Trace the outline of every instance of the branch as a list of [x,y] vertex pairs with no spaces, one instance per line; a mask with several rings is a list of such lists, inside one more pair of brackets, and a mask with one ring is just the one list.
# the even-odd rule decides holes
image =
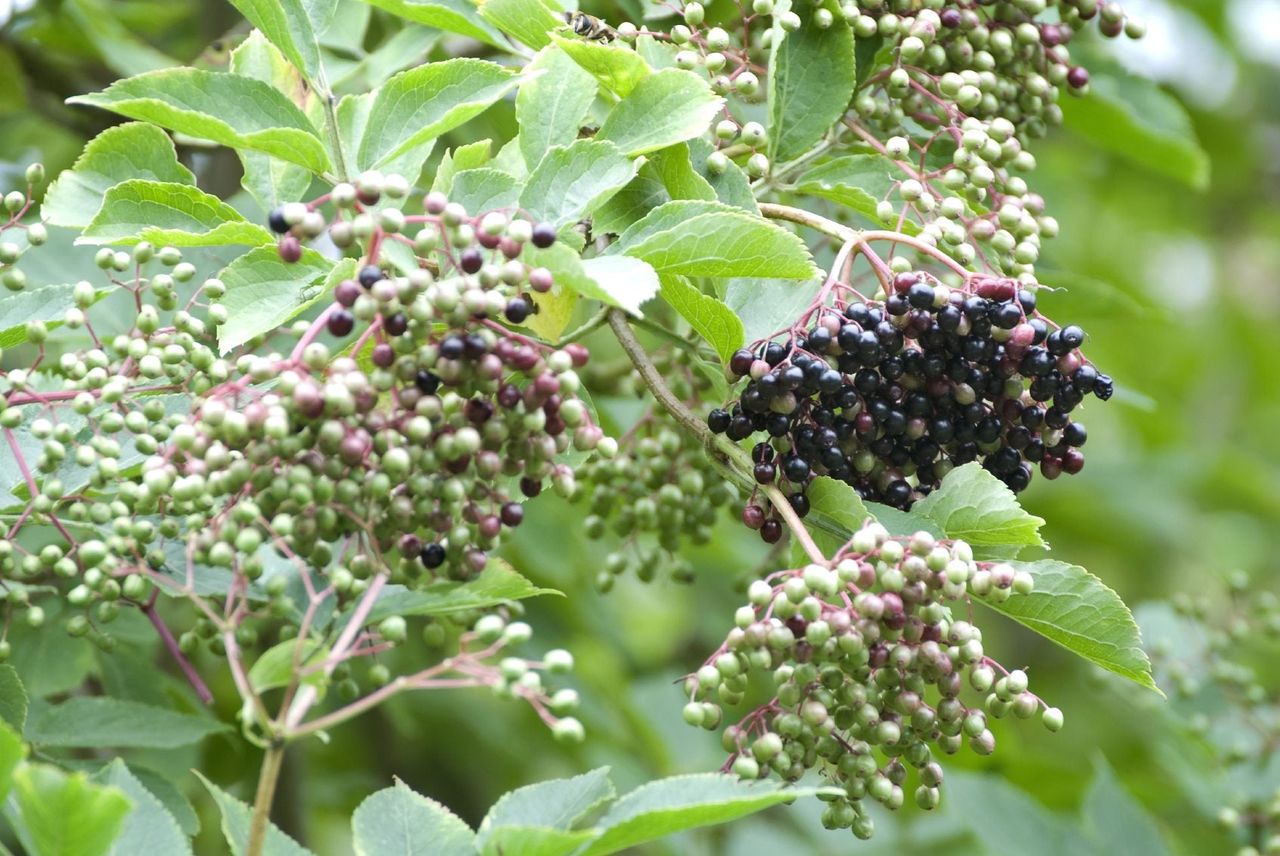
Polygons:
[[909,247],[947,267],[966,280],[975,274],[936,247],[918,239],[899,232],[883,230],[856,230],[805,210],[784,205],[769,203],[759,203],[761,214],[767,218],[795,223],[803,225],[842,242],[852,242],[863,244],[875,241],[885,241]]
[[727,438],[713,433],[702,418],[689,410],[667,385],[631,329],[625,314],[620,310],[614,309],[609,312],[608,322],[623,349],[660,405],[683,427],[697,438],[726,473],[736,482],[749,488],[759,488],[766,496],[775,510],[813,562],[826,563],[826,558],[813,540],[807,529],[786,498],[775,485],[757,485],[749,474],[753,468],[746,452]]
[[259,856],[263,853],[270,817],[270,812],[276,790],[284,755],[284,743],[278,740],[274,740],[266,746],[250,823],[245,856]]
[[192,664],[182,652],[171,631],[155,609],[155,597],[141,608],[142,611],[153,624],[167,651],[179,666],[201,701],[206,705],[212,704],[214,698],[212,693]]

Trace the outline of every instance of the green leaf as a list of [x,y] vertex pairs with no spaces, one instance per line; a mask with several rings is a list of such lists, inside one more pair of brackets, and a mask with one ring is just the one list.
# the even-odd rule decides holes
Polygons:
[[[349,95],[342,98],[337,109],[339,132],[347,162],[359,168],[357,159],[378,92],[368,92],[359,96]],[[417,176],[421,173],[422,167],[434,148],[435,140],[431,139],[420,145],[411,148],[387,161],[382,168],[385,172],[394,172],[406,176]]]
[[745,342],[751,343],[761,340],[790,325],[812,302],[821,286],[821,280],[804,282],[793,279],[779,279],[751,277],[729,279],[725,291],[725,303],[742,320]]
[[[800,193],[828,199],[855,211],[874,223],[897,228],[897,216],[890,221],[880,219],[876,209],[879,202],[889,197],[899,176],[895,174],[895,165],[880,154],[862,154],[837,158],[807,171],[798,179],[795,190]],[[903,232],[916,235],[920,229],[919,224],[909,218],[903,222]]]
[[160,773],[144,767],[134,766],[129,768],[134,777],[165,807],[166,812],[172,816],[187,837],[194,837],[200,830],[200,820],[188,798],[172,780]]
[[454,179],[449,199],[461,205],[472,215],[478,215],[492,210],[510,208],[517,204],[520,193],[520,187],[516,179],[508,173],[493,168],[479,168],[458,172]]
[[172,710],[127,700],[102,697],[77,696],[39,711],[28,722],[26,735],[30,742],[40,747],[112,747],[173,748],[197,743],[208,736],[229,730],[227,726],[208,717],[179,713]]
[[281,93],[259,80],[228,73],[217,73],[191,68],[179,68],[156,71],[119,81],[102,91],[68,99],[68,103],[96,106],[131,118],[150,122],[180,133],[239,149],[246,148],[264,152],[305,167],[316,173],[329,169],[328,157],[314,127],[298,107]]
[[107,66],[122,77],[181,64],[177,60],[156,49],[146,42],[138,38],[122,23],[119,11],[111,6],[110,0],[71,0],[60,7],[67,17],[62,26],[74,29],[88,40]]
[[1074,826],[998,776],[977,774],[961,770],[948,770],[943,805],[948,813],[971,831],[982,846],[981,852],[996,854],[1024,853],[1039,856],[1080,856],[1079,832]]
[[691,160],[690,147],[687,143],[678,143],[654,154],[643,167],[644,171],[662,183],[672,199],[713,201],[717,200],[717,193],[708,180],[697,172]]
[[126,816],[120,833],[109,853],[113,856],[135,856],[139,854],[160,854],[176,856],[192,853],[191,846],[177,821],[159,800],[133,774],[119,757],[92,776],[93,782],[116,788],[126,796],[133,806]]
[[302,0],[229,0],[246,19],[265,35],[295,67],[302,71],[312,82],[320,80],[321,65],[320,51],[316,35]]
[[557,343],[571,321],[578,302],[578,293],[560,284],[553,284],[552,291],[545,293],[532,292],[531,297],[538,310],[527,318],[524,325],[546,341],[553,343]]
[[135,179],[118,184],[107,191],[100,209],[76,243],[133,245],[142,241],[149,241],[159,246],[214,246],[230,244],[260,245],[275,242],[272,234],[262,227],[247,221],[227,203],[190,185]]
[[640,173],[597,211],[593,218],[593,229],[596,234],[620,234],[657,207],[672,200],[661,180],[648,176],[643,169]]
[[661,273],[719,277],[767,277],[808,279],[817,273],[805,245],[796,235],[763,219],[719,203],[695,201],[672,201],[655,209],[621,235],[616,246],[627,255],[643,259]]
[[[247,676],[251,687],[258,693],[268,690],[288,686],[295,676],[295,656],[300,667],[305,669],[322,661],[329,656],[330,648],[312,639],[305,643],[299,655],[299,639],[289,639],[271,647],[255,660]],[[320,690],[325,680],[323,672],[317,671],[302,679],[301,683],[314,685]]]
[[[309,188],[312,178],[310,171],[298,165],[252,150],[237,151],[243,167],[241,183],[263,210],[268,211],[281,203],[300,200]],[[231,72],[266,82],[282,93],[301,90],[305,87],[297,71],[274,46],[256,29],[231,53]]]
[[401,781],[396,786],[379,791],[366,798],[355,811],[352,820],[354,847],[357,856],[385,856],[392,853],[407,856],[475,856],[475,835],[466,824],[444,806],[411,790]]
[[601,835],[583,852],[583,856],[603,856],[689,829],[731,821],[775,805],[817,793],[814,789],[785,788],[772,781],[745,782],[731,776],[720,774],[701,774],[666,778],[643,785],[617,801],[600,821]]
[[412,590],[396,585],[389,585],[384,588],[367,617],[366,624],[374,624],[391,615],[443,615],[490,607],[499,604],[547,594],[560,594],[555,590],[536,587],[502,559],[492,558],[477,578],[466,582],[450,581],[437,581],[421,589]]
[[527,251],[526,261],[531,265],[545,267],[552,272],[554,282],[577,293],[581,296],[621,308],[636,316],[643,316],[640,307],[660,291],[657,273],[647,264],[637,259],[614,256],[605,256],[584,260],[571,248],[559,242],[546,249]]
[[[27,340],[26,323],[30,321],[43,321],[50,330],[63,325],[65,312],[75,306],[74,294],[75,284],[59,284],[25,289],[19,292],[7,292],[0,295],[0,348],[16,346]],[[101,289],[96,292],[96,299],[101,299],[114,289]]]
[[475,5],[467,0],[364,0],[369,4],[411,21],[473,38],[496,47],[504,47],[503,34],[481,17]]
[[727,363],[731,354],[743,345],[743,330],[741,321],[723,302],[698,290],[684,277],[676,275],[662,275],[660,279],[662,296],[716,351],[722,363]]
[[442,62],[430,63],[395,75],[378,90],[371,107],[357,159],[361,169],[380,167],[395,157],[427,143],[478,115],[516,86],[520,80],[515,74],[494,63],[470,58],[460,58]]
[[[310,249],[305,250],[299,262],[290,264],[283,261],[273,245],[254,249],[236,259],[219,273],[218,278],[224,282],[227,290],[222,302],[228,310],[228,322],[218,328],[219,346],[223,354],[255,337],[275,329],[291,320],[326,294],[325,290],[315,287],[325,276],[335,269],[329,261]],[[354,261],[348,260],[345,265],[353,265]]]
[[810,501],[810,512],[806,519],[813,522],[813,539],[826,554],[832,555],[873,516],[857,493],[847,483],[825,476],[814,479],[806,493]]
[[[243,854],[247,847],[251,814],[249,806],[227,793],[209,780],[199,770],[194,773],[199,777],[212,796],[220,811],[222,819],[221,828],[233,854]],[[297,843],[273,824],[269,822],[262,856],[312,856],[311,852]]]
[[1139,629],[1131,613],[1118,594],[1082,567],[1047,559],[1030,562],[1009,562],[1015,569],[1028,571],[1035,580],[1035,590],[1028,595],[1016,595],[999,604],[987,601],[980,602],[1020,623],[1071,652],[1107,670],[1127,678],[1144,687],[1160,692],[1151,674],[1151,664],[1142,646]]
[[[74,638],[47,623],[45,627],[38,629],[25,628],[19,621],[10,627],[8,638],[13,646],[13,654],[9,662],[18,671],[30,698],[40,698],[69,691],[80,685],[94,667],[93,646],[85,638]],[[55,610],[49,606],[47,618],[53,618]],[[0,456],[0,462],[4,462],[6,456]],[[27,432],[19,432],[20,439]]]
[[1171,851],[1153,817],[1130,794],[1116,778],[1110,767],[1100,755],[1095,762],[1095,774],[1084,799],[1083,812],[1084,825],[1095,845],[1097,854],[1123,853],[1127,856],[1169,856]]
[[848,24],[839,15],[827,29],[819,28],[813,15],[807,15],[801,28],[788,32],[776,27],[774,37],[783,36],[770,58],[768,77],[769,157],[776,162],[790,160],[808,151],[844,115],[855,88],[856,72],[853,34]]
[[633,156],[657,150],[698,136],[705,132],[723,104],[723,99],[713,93],[706,81],[691,72],[679,69],[665,69],[649,75],[639,81],[632,92],[615,105],[600,128],[595,139],[613,141],[626,153]]
[[556,44],[583,69],[620,98],[624,98],[632,93],[640,82],[652,73],[647,63],[633,50],[622,45],[611,44],[566,37],[553,33],[550,38]]
[[130,122],[107,129],[89,142],[71,169],[62,172],[46,191],[41,210],[42,219],[53,225],[83,229],[92,220],[109,188],[130,179],[146,179],[154,181],[195,185],[195,177],[188,169],[180,164],[172,141],[164,131],[154,125],[138,122]]
[[609,768],[603,767],[575,777],[541,782],[514,790],[504,795],[492,806],[479,828],[477,842],[482,847],[499,827],[538,827],[565,830],[570,830],[594,810],[615,799],[616,793],[608,776]]
[[0,668],[0,723],[6,723],[20,734],[24,729],[27,716],[29,700],[26,690],[16,670],[12,665],[2,664]]
[[551,147],[530,174],[520,197],[520,206],[535,220],[551,223],[558,229],[578,221],[590,214],[627,184],[635,174],[636,165],[612,143],[598,140],[578,140],[565,147]]
[[949,472],[938,489],[913,506],[913,513],[932,518],[949,538],[965,540],[974,546],[1045,546],[1038,531],[1045,521],[1023,510],[1011,490],[977,462],[971,462]]
[[468,144],[446,151],[437,170],[430,190],[450,194],[455,175],[462,171],[474,169],[484,165],[490,160],[491,141],[486,139]]
[[26,757],[27,748],[23,742],[19,732],[0,720],[0,805],[9,792],[12,786],[14,772]]
[[1105,74],[1094,73],[1087,95],[1060,99],[1064,126],[1101,149],[1199,190],[1207,189],[1210,178],[1210,159],[1197,140],[1190,118],[1181,104],[1152,81],[1117,71]]
[[91,783],[85,773],[68,773],[52,766],[41,764],[27,764],[15,771],[13,790],[6,808],[6,813],[25,847],[35,856],[102,856],[110,851],[131,808],[130,800],[117,788]]
[[521,84],[515,102],[516,117],[520,127],[519,148],[529,168],[537,166],[547,151],[554,146],[567,146],[576,140],[597,93],[596,80],[557,45],[544,47],[527,67],[529,73]]
[[598,835],[598,830],[592,829],[569,831],[544,827],[520,826],[503,826],[494,829],[479,851],[482,856],[569,856],[576,853]]
[[478,0],[477,4],[480,16],[495,27],[520,42],[536,50],[540,50],[550,44],[549,32],[564,23],[543,0]]

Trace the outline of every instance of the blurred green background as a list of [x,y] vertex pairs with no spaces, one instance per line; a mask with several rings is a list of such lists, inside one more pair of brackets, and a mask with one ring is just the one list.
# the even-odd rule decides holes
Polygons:
[[[1051,483],[1036,479],[1023,503],[1042,518],[1056,557],[1086,566],[1135,606],[1181,593],[1218,598],[1226,572],[1241,569],[1261,587],[1274,587],[1280,520],[1280,182],[1280,1],[1170,2],[1148,0],[1125,6],[1150,25],[1144,42],[1086,46],[1090,52],[1158,79],[1185,104],[1208,162],[1208,181],[1198,188],[1170,177],[1155,156],[1060,131],[1040,146],[1034,183],[1061,224],[1061,236],[1045,247],[1042,280],[1065,289],[1041,298],[1047,315],[1087,327],[1090,358],[1114,376],[1121,391],[1109,406],[1088,406],[1088,464],[1081,475]],[[580,535],[580,510],[546,495],[535,502],[508,555],[526,576],[570,595],[529,602],[538,647],[564,646],[575,652],[589,740],[577,749],[559,746],[528,709],[474,692],[405,697],[334,732],[332,742],[295,747],[288,758],[278,820],[320,854],[346,854],[349,814],[362,797],[398,776],[475,824],[501,792],[522,784],[609,764],[621,790],[659,775],[715,769],[723,759],[716,736],[683,726],[675,679],[699,664],[731,625],[738,585],[763,557],[759,543],[732,521],[725,520],[711,546],[694,550],[695,585],[625,580],[607,596],[590,586],[604,551]],[[940,813],[878,817],[878,837],[867,844],[820,829],[817,802],[778,810],[713,832],[674,840],[652,852],[703,854],[813,853],[1046,852],[1060,820],[1069,843],[1089,784],[1104,762],[1157,822],[1169,848],[1185,854],[1225,852],[1230,841],[1212,822],[1222,796],[1212,764],[1158,698],[1096,675],[1069,654],[989,613],[987,647],[1007,665],[1027,667],[1038,692],[1068,715],[1064,732],[1051,736],[1032,723],[997,722],[998,752],[985,763],[966,753],[947,761],[948,787]],[[0,182],[14,185],[24,165],[39,158],[55,175],[109,119],[106,114],[63,106],[67,96],[101,88],[117,77],[177,62],[217,66],[227,60],[223,36],[239,22],[231,6],[210,0],[42,0],[0,6],[12,15],[0,30]],[[187,769],[197,766],[242,795],[250,793],[259,756],[240,740],[223,739],[196,756],[150,758],[196,801],[203,819],[202,852],[220,851],[217,821]],[[361,43],[328,45],[346,63],[347,89],[357,89],[370,62],[411,63],[445,48],[428,38],[401,40],[396,53],[374,51],[401,29],[376,12]],[[186,148],[182,154],[206,189],[230,196],[238,190],[238,164],[228,153]],[[509,134],[509,104],[454,134],[452,142]],[[591,8],[616,22],[628,16],[624,4]],[[1137,839],[1115,842],[1115,853],[1145,852]],[[223,673],[220,698],[235,697]],[[951,773],[967,766],[990,779]],[[591,341],[608,360],[607,339]]]

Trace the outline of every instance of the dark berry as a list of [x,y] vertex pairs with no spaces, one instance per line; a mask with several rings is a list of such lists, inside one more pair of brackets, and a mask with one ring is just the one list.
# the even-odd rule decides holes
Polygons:
[[283,234],[289,231],[290,226],[285,219],[283,206],[278,206],[271,211],[268,216],[268,223],[270,230],[278,234]]
[[408,328],[408,320],[406,315],[402,312],[398,312],[385,318],[383,324],[384,329],[389,335],[397,337],[404,334]]
[[459,265],[463,272],[469,274],[476,274],[483,266],[484,262],[483,255],[480,248],[472,247],[465,250],[460,254]]
[[440,384],[440,378],[431,372],[424,369],[418,371],[415,377],[415,387],[425,395],[434,395],[438,389]]
[[1071,447],[1079,447],[1084,445],[1087,439],[1087,432],[1085,427],[1082,423],[1072,422],[1067,425],[1063,430],[1063,435],[1062,439],[1065,444]]
[[782,524],[777,520],[772,518],[764,521],[760,528],[761,538],[767,543],[771,544],[776,543],[781,539],[783,532]]
[[524,509],[521,504],[514,502],[510,502],[503,505],[500,512],[500,518],[503,525],[513,528],[520,525],[524,517]]
[[529,316],[531,309],[530,302],[521,297],[513,297],[507,304],[505,308],[505,315],[508,321],[517,324],[523,323]]
[[354,280],[343,280],[335,287],[334,294],[335,300],[341,305],[348,308],[354,305],[361,292],[359,285]]
[[328,317],[327,324],[328,333],[336,337],[344,337],[350,334],[354,327],[355,319],[351,312],[343,308],[337,308],[332,311]]
[[362,267],[358,274],[358,280],[360,285],[367,289],[371,288],[377,282],[384,278],[383,270],[377,265],[369,264]]
[[548,248],[555,243],[557,237],[555,227],[548,223],[539,223],[532,228],[532,242],[535,247],[542,249]]
[[749,371],[755,359],[754,353],[746,348],[735,351],[731,356],[729,362],[729,367],[731,372],[740,377],[745,376]]
[[433,569],[437,568],[443,564],[446,558],[446,552],[443,546],[435,542],[424,545],[419,555],[419,559],[424,566],[429,569]]
[[440,342],[438,347],[440,356],[445,359],[455,360],[461,357],[465,347],[463,338],[459,336],[448,336]]

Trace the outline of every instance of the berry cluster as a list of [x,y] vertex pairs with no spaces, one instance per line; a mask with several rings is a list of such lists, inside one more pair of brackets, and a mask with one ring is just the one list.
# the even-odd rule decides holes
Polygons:
[[749,379],[733,409],[712,409],[708,427],[738,442],[763,431],[768,438],[754,446],[755,478],[760,484],[790,484],[790,502],[801,517],[809,510],[804,487],[817,475],[828,475],[854,486],[862,497],[905,509],[935,488],[953,466],[977,460],[1016,492],[1028,486],[1036,464],[1047,479],[1081,470],[1086,429],[1070,415],[1089,393],[1104,401],[1112,395],[1113,383],[1079,355],[1085,333],[1077,326],[1054,327],[1035,312],[1036,294],[1007,279],[974,278],[967,289],[952,289],[917,271],[895,275],[890,296],[882,302],[854,300],[840,308],[820,304],[809,311],[787,341],[765,341],[733,354],[728,368],[734,377]]
[[[624,541],[607,555],[596,583],[600,591],[610,590],[616,577],[632,568],[641,581],[652,581],[664,568],[678,582],[692,581],[692,566],[679,554],[683,538],[700,545],[709,542],[718,511],[736,499],[736,488],[725,481],[696,439],[655,412],[647,416],[622,438],[616,458],[590,460],[577,471],[585,488],[580,495],[590,497],[590,513],[582,523],[587,538],[602,539],[610,530]],[[647,544],[646,535],[656,536],[656,545]]]
[[22,291],[27,285],[27,276],[16,264],[30,247],[39,247],[47,241],[48,233],[43,223],[23,223],[24,218],[34,201],[34,188],[44,182],[45,172],[43,164],[35,163],[27,167],[25,174],[27,191],[13,190],[3,196],[3,207],[8,219],[0,223],[0,233],[16,229],[25,233],[25,247],[13,241],[0,241],[0,282],[8,291]]
[[[476,218],[438,194],[427,195],[421,216],[374,204],[403,196],[401,178],[368,174],[314,202],[286,204],[269,215],[286,263],[302,258],[301,241],[327,232],[342,247],[361,241],[362,258],[342,261],[351,278],[332,277],[332,302],[312,321],[265,333],[225,358],[214,335],[228,319],[225,283],[214,277],[196,285],[196,270],[175,248],[137,244],[130,253],[104,248],[97,256],[109,288],[127,291],[136,310],[122,333],[107,333],[110,316],[89,318],[100,291],[88,282],[75,286],[75,305],[60,322],[82,333],[87,345],[46,360],[49,324],[33,320],[24,329],[32,367],[0,372],[0,437],[14,460],[28,499],[8,531],[0,531],[0,578],[6,609],[0,656],[8,653],[9,616],[19,609],[33,628],[46,620],[37,598],[62,595],[65,629],[108,650],[116,644],[108,626],[125,606],[145,611],[202,696],[209,690],[184,657],[202,646],[238,665],[253,647],[296,638],[301,650],[331,632],[340,634],[319,669],[348,696],[359,692],[349,661],[369,656],[371,684],[391,679],[377,655],[407,638],[406,617],[372,608],[387,582],[417,588],[441,578],[466,580],[488,569],[502,534],[523,521],[523,500],[550,486],[568,497],[577,489],[571,464],[605,439],[577,394],[588,351],[577,344],[556,350],[512,330],[533,311],[530,293],[551,288],[551,273],[521,259],[557,240],[553,229],[495,211]],[[536,662],[498,656],[524,633],[490,610],[457,617],[470,627],[455,640],[463,647],[431,670],[403,678],[405,689],[458,685],[463,680],[527,700],[558,733],[577,738],[582,726],[558,715],[573,705],[543,690]],[[160,590],[191,600],[197,608],[194,622],[172,634],[155,608]],[[413,264],[403,275],[389,267],[393,242],[408,248]],[[546,667],[563,671],[566,654],[550,655]],[[355,339],[339,354],[324,338]],[[437,621],[425,631],[429,639],[442,634]],[[331,202],[336,212],[331,223],[321,211]],[[216,608],[205,598],[226,596]]]
[[1221,777],[1222,790],[1231,792],[1232,801],[1218,812],[1219,825],[1240,844],[1235,856],[1255,856],[1280,852],[1280,787],[1268,761],[1280,741],[1280,698],[1270,678],[1280,635],[1280,600],[1272,590],[1258,589],[1258,581],[1239,571],[1228,576],[1228,599],[1180,594],[1173,599],[1173,615],[1143,631],[1151,639],[1150,654],[1159,684],[1172,690],[1173,707],[1212,755],[1213,772]]
[[[965,742],[979,755],[992,754],[996,742],[987,720],[1011,713],[1021,719],[1037,715],[1052,732],[1063,726],[1063,716],[1029,691],[1023,670],[1007,671],[985,655],[980,629],[954,616],[948,604],[972,595],[997,602],[1033,590],[1032,577],[1007,565],[975,562],[967,543],[937,540],[923,531],[908,538],[891,538],[878,523],[860,529],[831,563],[778,572],[749,586],[749,604],[740,608],[726,641],[685,684],[690,700],[683,712],[688,724],[714,730],[722,724],[722,706],[742,703],[752,672],[771,672],[775,696],[723,731],[723,744],[730,756],[724,768],[750,780],[773,774],[793,782],[815,767],[844,793],[830,799],[822,821],[829,828],[850,828],[858,838],[870,837],[874,826],[862,803],[867,796],[893,810],[902,806],[909,770],[917,770],[914,800],[924,810],[937,807],[944,773],[934,753],[955,754]],[[962,697],[966,684],[986,698],[982,705],[966,703]]]

